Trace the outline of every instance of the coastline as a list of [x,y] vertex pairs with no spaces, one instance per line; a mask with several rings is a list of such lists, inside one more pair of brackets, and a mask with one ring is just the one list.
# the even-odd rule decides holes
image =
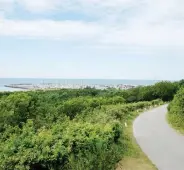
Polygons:
[[37,90],[46,90],[65,89],[81,89],[89,87],[91,88],[102,89],[112,88],[121,89],[127,89],[132,88],[138,86],[143,86],[152,85],[159,81],[153,80],[130,80],[120,79],[118,80],[112,79],[106,80],[108,79],[40,79],[20,78],[0,78],[0,92],[4,92],[11,91],[9,92],[18,91]]
[[123,84],[115,85],[102,85],[96,84],[92,85],[88,84],[89,85],[79,84],[59,84],[61,83],[56,84],[52,83],[47,83],[49,84],[14,84],[4,85],[4,87],[11,89],[28,90],[43,90],[66,89],[78,89],[93,88],[102,90],[111,88],[120,89],[129,89],[134,88],[137,86],[135,85],[127,85]]

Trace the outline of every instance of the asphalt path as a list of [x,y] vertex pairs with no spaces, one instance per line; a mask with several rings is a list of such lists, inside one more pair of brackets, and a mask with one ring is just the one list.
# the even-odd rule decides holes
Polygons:
[[170,127],[166,119],[167,109],[167,105],[166,105],[159,107],[150,111],[145,112],[138,117],[134,122],[133,127],[134,135],[138,143],[143,151],[158,169],[159,170],[184,170],[184,136],[183,136],[178,133],[173,129]]

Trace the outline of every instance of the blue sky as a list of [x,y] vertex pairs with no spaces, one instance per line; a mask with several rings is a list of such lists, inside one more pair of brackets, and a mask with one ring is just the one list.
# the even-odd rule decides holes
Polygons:
[[8,77],[17,78],[21,77],[28,78],[89,78],[122,79],[164,79],[173,80],[182,79],[184,74],[184,69],[183,65],[184,61],[184,11],[183,13],[184,4],[183,0],[87,0],[6,0],[0,0],[0,77]]

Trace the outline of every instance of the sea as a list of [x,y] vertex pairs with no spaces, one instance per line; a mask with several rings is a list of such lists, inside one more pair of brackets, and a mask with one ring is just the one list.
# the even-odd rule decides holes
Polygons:
[[135,80],[117,79],[44,79],[26,78],[0,78],[0,91],[19,91],[23,89],[17,89],[5,87],[5,85],[16,84],[44,84],[50,83],[57,84],[55,83],[64,84],[81,84],[81,83],[85,85],[117,85],[121,84],[132,85],[152,85],[160,81],[156,80]]

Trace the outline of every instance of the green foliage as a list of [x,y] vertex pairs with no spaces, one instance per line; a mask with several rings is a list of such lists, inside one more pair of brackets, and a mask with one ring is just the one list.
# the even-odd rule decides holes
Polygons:
[[29,113],[29,106],[31,98],[30,96],[29,96],[25,93],[14,93],[5,98],[1,98],[0,101],[0,109],[1,107],[0,116],[0,130],[2,130],[4,125],[6,124],[9,125],[16,125],[21,126],[21,124],[27,120]]
[[178,89],[178,85],[177,83],[173,83],[165,81],[166,82],[161,82],[156,84],[155,86],[155,90],[154,95],[155,96],[158,98],[162,99],[164,101],[171,101],[176,93]]
[[[78,163],[78,160],[80,160],[83,167],[92,167],[88,169],[99,169],[102,165],[103,161],[106,164],[103,169],[110,167],[109,169],[112,169],[113,164],[107,163],[109,157],[113,158],[114,155],[110,155],[113,151],[111,147],[113,147],[117,132],[121,130],[118,123],[104,125],[96,124],[82,123],[66,121],[62,123],[55,123],[50,129],[43,128],[36,130],[35,126],[31,120],[29,120],[18,133],[12,133],[8,140],[5,140],[1,148],[0,161],[0,167],[4,169],[12,170],[17,169],[34,169],[34,167],[38,167],[42,168],[59,170],[60,169],[71,169],[71,166],[75,167]],[[10,129],[13,127],[9,127]]]
[[176,93],[179,89],[179,87],[180,87],[178,82],[173,82],[165,81],[157,83],[153,86],[137,87],[133,89],[127,90],[126,98],[124,95],[125,100],[128,102],[132,102],[147,101],[151,101],[157,99],[162,99],[164,101],[171,101]]
[[184,88],[181,88],[175,96],[173,101],[169,104],[168,109],[169,112],[168,115],[169,120],[174,127],[182,131],[184,131]]
[[88,88],[83,90],[70,90],[42,91],[18,92],[0,96],[0,168],[0,169],[5,170],[71,170],[111,170],[115,168],[115,164],[119,161],[128,149],[128,147],[124,133],[124,122],[129,120],[133,112],[160,103],[160,100],[145,102],[132,103],[126,104],[128,97],[136,95],[136,101],[145,99],[137,97],[140,92],[142,87],[139,89],[123,91],[114,89],[104,90],[97,90]]
[[7,96],[11,94],[11,92],[0,92],[0,98],[4,97],[2,96]]
[[179,81],[179,86],[182,87],[184,86],[184,79],[183,79]]

